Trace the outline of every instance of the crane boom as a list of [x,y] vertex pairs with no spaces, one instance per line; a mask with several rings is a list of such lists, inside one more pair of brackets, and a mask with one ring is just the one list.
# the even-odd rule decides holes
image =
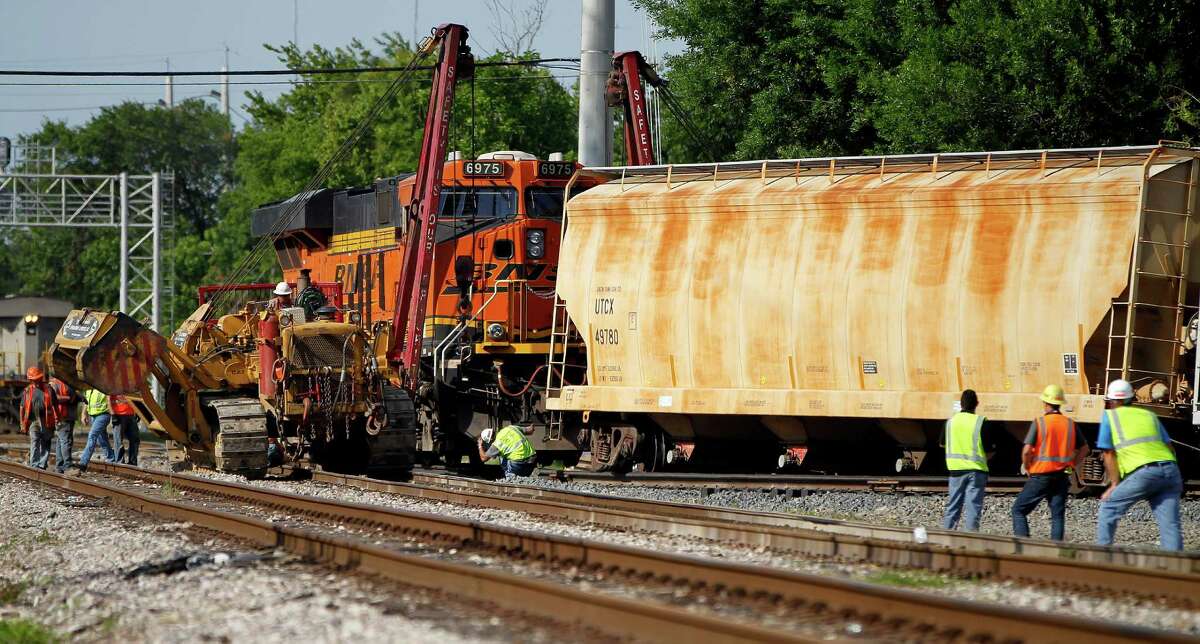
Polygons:
[[613,70],[610,74],[606,89],[607,101],[610,106],[624,108],[624,136],[627,164],[633,166],[654,165],[656,161],[653,150],[649,117],[647,111],[644,84],[660,87],[663,81],[638,51],[617,52],[613,57]]
[[414,387],[419,378],[422,339],[432,264],[444,162],[456,84],[460,78],[469,78],[474,72],[474,60],[467,43],[468,30],[464,25],[444,24],[437,27],[428,47],[441,46],[439,61],[435,67],[421,150],[411,199],[404,209],[408,216],[406,242],[400,274],[396,289],[396,305],[392,322],[392,340],[388,358],[390,363],[397,364],[407,386]]

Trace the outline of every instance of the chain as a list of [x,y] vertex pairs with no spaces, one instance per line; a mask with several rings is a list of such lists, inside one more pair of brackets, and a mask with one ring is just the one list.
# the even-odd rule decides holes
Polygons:
[[334,396],[332,395],[332,385],[331,368],[325,367],[319,372],[317,377],[319,390],[321,394],[319,402],[319,408],[325,416],[326,420],[326,443],[332,443],[334,438],[333,431],[333,416]]

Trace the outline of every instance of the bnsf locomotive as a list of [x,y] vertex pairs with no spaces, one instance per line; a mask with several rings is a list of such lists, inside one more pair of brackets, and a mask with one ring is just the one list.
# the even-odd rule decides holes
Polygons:
[[[530,436],[542,460],[576,460],[580,446],[570,437],[548,436],[544,400],[544,373],[550,338],[565,187],[579,165],[558,159],[542,160],[522,151],[487,153],[476,159],[455,158],[444,165],[422,342],[420,381],[414,388],[419,421],[418,452],[424,460],[442,458],[457,464],[464,455],[476,460],[475,439],[484,428],[515,422],[533,430]],[[415,178],[408,175],[378,180],[368,187],[318,191],[307,196],[300,210],[281,227],[278,220],[302,197],[260,207],[252,214],[255,235],[275,235],[275,248],[285,279],[292,282],[305,270],[314,282],[340,283],[346,306],[369,327],[392,320],[410,213],[399,205],[410,203]],[[572,190],[579,192],[602,180],[576,181]]]

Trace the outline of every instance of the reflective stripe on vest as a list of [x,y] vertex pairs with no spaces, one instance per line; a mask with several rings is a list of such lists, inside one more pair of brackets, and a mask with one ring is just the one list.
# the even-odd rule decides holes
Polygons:
[[[52,428],[58,423],[54,407],[54,398],[49,388],[45,385],[39,386],[31,383],[25,389],[22,398],[20,420],[22,428],[26,428],[33,420],[37,420],[43,428]],[[42,397],[42,405],[40,410],[35,410],[33,406],[34,397],[39,391]]]
[[946,422],[946,465],[948,470],[976,470],[987,471],[986,459],[982,445],[982,428],[986,417],[966,412],[959,412]]
[[1146,410],[1127,406],[1122,406],[1105,412],[1112,434],[1112,439],[1120,473],[1123,477],[1145,464],[1166,461],[1174,462],[1177,458],[1160,436],[1156,415]]
[[56,378],[54,378],[49,381],[50,386],[53,390],[56,397],[56,406],[55,411],[60,420],[71,420],[71,413],[69,408],[70,395],[70,391],[66,384]]
[[501,456],[510,461],[525,461],[533,457],[535,452],[531,444],[519,428],[509,425],[501,429],[497,434],[494,444]]
[[1074,460],[1074,448],[1076,444],[1076,426],[1073,420],[1056,413],[1045,415],[1036,419],[1036,437],[1035,442],[1037,449],[1034,461],[1028,470],[1032,474],[1038,474],[1064,471]]
[[93,417],[109,413],[110,409],[107,395],[95,389],[89,389],[85,395],[87,403],[87,414]]

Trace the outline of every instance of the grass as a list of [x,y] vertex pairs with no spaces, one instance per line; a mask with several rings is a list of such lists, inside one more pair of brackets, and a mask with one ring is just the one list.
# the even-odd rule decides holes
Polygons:
[[942,576],[922,571],[883,570],[872,573],[866,576],[864,580],[873,583],[889,586],[909,588],[942,588],[953,584],[952,580]]
[[50,533],[48,529],[43,529],[40,533],[33,538],[33,541],[38,544],[54,544],[60,541],[58,537]]
[[[29,583],[24,581],[12,582],[0,582],[0,605],[7,605],[16,603],[19,598],[28,587]],[[5,641],[2,637],[0,642]]]
[[0,642],[7,644],[55,644],[63,640],[51,630],[32,621],[23,619],[0,619]]
[[103,636],[111,635],[116,629],[119,622],[119,615],[115,614],[111,614],[102,619],[96,628],[99,634]]
[[171,481],[168,481],[162,485],[159,492],[162,497],[170,499],[176,499],[181,497],[182,493],[179,489],[175,487]]

